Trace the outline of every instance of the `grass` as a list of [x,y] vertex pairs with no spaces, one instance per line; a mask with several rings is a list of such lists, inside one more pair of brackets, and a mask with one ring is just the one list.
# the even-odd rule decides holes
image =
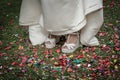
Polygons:
[[112,0],[106,1],[104,0],[104,23],[101,29],[97,35],[97,38],[98,36],[100,42],[100,46],[96,47],[82,47],[76,50],[75,52],[68,55],[61,52],[59,46],[53,49],[47,49],[42,45],[35,46],[33,47],[29,41],[28,35],[28,31],[26,27],[22,27],[18,25],[19,13],[20,8],[21,0],[16,1],[14,0],[3,0],[5,1],[0,1],[0,6],[1,4],[0,11],[0,80],[120,80],[120,50],[120,36],[119,38],[120,32],[120,21],[119,17],[120,17],[119,13],[120,1],[118,0]]

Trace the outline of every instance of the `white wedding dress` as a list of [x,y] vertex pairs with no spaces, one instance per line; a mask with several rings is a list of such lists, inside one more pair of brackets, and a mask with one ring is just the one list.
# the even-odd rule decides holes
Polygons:
[[21,8],[20,17],[20,25],[29,25],[29,36],[31,41],[33,45],[42,44],[46,39],[48,35],[48,34],[59,35],[63,35],[75,32],[81,30],[80,39],[80,40],[83,45],[92,46],[99,45],[99,43],[96,37],[95,36],[99,30],[103,22],[103,15],[102,4],[102,0],[23,0]]

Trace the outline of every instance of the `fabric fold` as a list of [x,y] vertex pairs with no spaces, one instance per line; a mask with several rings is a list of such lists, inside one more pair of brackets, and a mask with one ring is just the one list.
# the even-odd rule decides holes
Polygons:
[[20,25],[32,25],[37,24],[39,23],[39,19],[42,14],[43,18],[43,26],[46,30],[47,31],[53,34],[59,35],[63,35],[65,34],[74,32],[79,30],[83,28],[86,24],[86,15],[95,11],[102,8],[102,0],[23,0],[21,8],[20,18],[19,23],[20,21]]

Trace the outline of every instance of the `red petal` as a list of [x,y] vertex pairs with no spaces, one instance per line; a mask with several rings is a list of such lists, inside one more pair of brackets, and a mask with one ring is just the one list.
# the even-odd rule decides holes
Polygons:
[[62,52],[61,51],[61,49],[59,48],[55,51],[58,53]]

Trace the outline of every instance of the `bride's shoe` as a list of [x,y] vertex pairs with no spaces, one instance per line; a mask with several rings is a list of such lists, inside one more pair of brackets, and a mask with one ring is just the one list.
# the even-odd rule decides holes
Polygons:
[[48,48],[54,48],[56,44],[56,39],[54,38],[50,39],[52,38],[47,38],[47,40],[45,42],[45,47]]
[[57,44],[60,40],[60,36],[50,35],[49,35],[45,42],[45,47],[48,48],[54,48],[56,46],[56,42]]
[[[80,47],[79,34],[80,33],[71,33],[73,34],[69,34],[67,38],[67,40],[64,44],[61,49],[63,53],[71,53],[75,51],[78,47]],[[72,35],[76,36],[76,38],[75,42],[69,42],[71,38],[71,36],[74,36]]]
[[50,37],[49,36],[45,42],[45,47],[48,48],[54,48],[56,45],[56,38],[55,37],[51,37],[51,34]]

